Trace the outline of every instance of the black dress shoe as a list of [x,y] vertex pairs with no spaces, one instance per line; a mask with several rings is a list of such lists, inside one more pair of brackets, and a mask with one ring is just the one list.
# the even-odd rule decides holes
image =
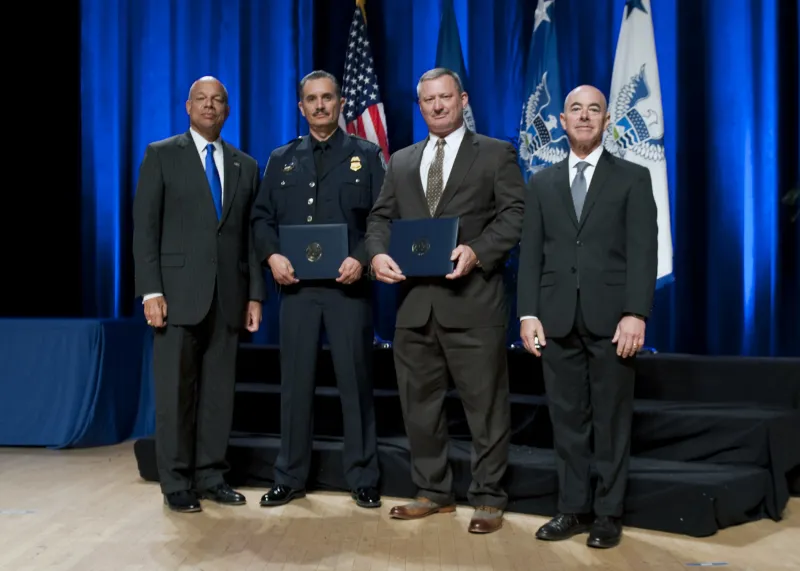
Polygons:
[[602,549],[615,547],[620,543],[622,532],[622,525],[621,518],[605,516],[599,516],[592,525],[587,543],[588,547],[600,548]]
[[555,541],[569,539],[575,535],[589,531],[591,527],[594,518],[589,514],[559,514],[542,526],[536,533],[536,537],[541,540]]
[[305,489],[294,489],[284,485],[278,484],[262,497],[260,504],[263,507],[271,507],[284,505],[296,499],[305,497],[306,493]]
[[196,493],[192,491],[184,490],[164,494],[164,503],[173,511],[181,513],[189,513],[202,511],[201,505]]
[[246,499],[245,496],[235,491],[227,483],[222,483],[210,488],[198,491],[199,495],[202,499],[208,499],[221,504],[228,505],[242,505],[246,503]]
[[373,487],[362,487],[364,488],[359,488],[351,492],[351,496],[356,502],[359,507],[368,508],[379,508],[382,504],[380,495],[377,489]]

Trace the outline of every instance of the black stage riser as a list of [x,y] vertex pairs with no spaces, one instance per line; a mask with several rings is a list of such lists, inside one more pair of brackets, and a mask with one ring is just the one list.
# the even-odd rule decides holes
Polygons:
[[[744,403],[800,409],[800,358],[715,357],[667,354],[642,354],[637,357],[636,399],[715,403]],[[240,349],[237,376],[237,382],[280,384],[280,351],[275,347],[243,344]],[[540,360],[521,350],[508,350],[508,358],[511,393],[516,394],[544,395],[544,389]],[[392,349],[375,348],[373,355],[374,385],[376,389],[397,389]],[[336,383],[329,351],[324,349],[319,352],[317,382],[318,386],[336,387]]]
[[[725,527],[769,517],[770,475],[759,468],[676,463],[633,458],[631,464],[624,519],[624,525],[698,537],[711,535]],[[512,447],[506,485],[510,501],[507,511],[544,516],[554,516],[557,500],[557,480],[552,451],[523,447]],[[274,462],[280,445],[277,438],[250,438],[234,437],[231,442],[229,456],[231,471],[227,477],[231,485],[266,488],[272,484]],[[382,476],[381,494],[392,497],[411,498],[417,492],[410,478],[410,466],[407,442],[403,439],[382,439],[379,448],[379,459]],[[309,489],[347,491],[342,473],[341,443],[337,440],[315,440]],[[452,441],[449,451],[454,473],[454,490],[460,503],[465,503],[470,479],[470,443]],[[158,479],[152,438],[136,442],[135,450],[141,476],[150,482]],[[259,499],[252,493],[251,502]],[[269,509],[263,515],[269,517]]]
[[[769,471],[772,482],[773,506],[783,505],[790,496],[790,472],[800,464],[800,446],[790,445],[800,432],[800,411],[763,407],[743,408],[727,404],[672,403],[653,401],[636,401],[633,421],[631,449],[632,456],[677,462],[702,462],[718,464],[758,466]],[[237,391],[233,430],[241,433],[280,434],[280,395],[277,386],[240,384]],[[511,404],[512,444],[537,448],[553,448],[552,429],[545,397],[513,395]],[[326,438],[341,438],[343,434],[342,408],[337,389],[322,387],[317,389],[314,401],[314,435]],[[396,391],[378,390],[375,394],[376,422],[378,437],[383,438],[403,437],[405,432],[400,404]],[[463,408],[456,391],[451,391],[444,403],[451,437],[469,440],[470,434]]]
[[[800,359],[770,359],[735,357],[699,357],[684,355],[644,354],[637,357],[636,398],[625,523],[631,526],[697,536],[711,535],[719,529],[765,517],[780,521],[791,489],[800,494],[800,447],[796,443],[800,428]],[[541,361],[523,351],[509,350],[513,443],[506,485],[510,498],[509,511],[549,516],[554,513],[557,500],[556,474],[553,466],[552,433],[542,380]],[[233,434],[229,454],[232,469],[228,479],[235,485],[267,487],[272,483],[272,466],[278,451],[280,424],[280,352],[274,347],[242,345],[239,357]],[[376,348],[373,354],[377,432],[381,438],[382,493],[387,496],[413,497],[417,491],[410,480],[410,463],[396,383],[391,349]],[[342,411],[329,351],[322,349],[319,354],[314,416],[314,465],[308,487],[346,491],[341,464]],[[470,480],[470,453],[469,432],[460,399],[454,389],[444,403],[451,437],[456,494],[463,503]],[[148,480],[157,481],[153,439],[137,441],[135,450],[141,476]]]

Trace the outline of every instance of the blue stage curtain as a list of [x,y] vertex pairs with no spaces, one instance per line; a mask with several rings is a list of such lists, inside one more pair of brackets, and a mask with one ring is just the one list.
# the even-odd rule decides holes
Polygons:
[[[675,256],[675,282],[658,291],[654,316],[648,326],[648,344],[662,351],[716,354],[784,355],[800,353],[800,223],[789,222],[796,206],[781,203],[781,197],[798,184],[799,151],[797,0],[678,0],[652,3],[664,109]],[[265,165],[270,150],[305,132],[306,127],[297,111],[295,89],[300,76],[319,67],[341,76],[354,0],[119,0],[84,0],[82,7],[82,145],[85,312],[93,316],[126,316],[141,310],[132,297],[132,265],[130,257],[130,209],[140,161],[147,143],[187,129],[184,104],[191,81],[205,74],[218,76],[229,89],[232,111],[223,135]],[[470,97],[478,132],[514,141],[523,97],[522,84],[536,1],[526,0],[454,0],[470,86]],[[427,131],[416,106],[415,88],[419,75],[434,64],[441,6],[434,0],[367,0],[367,20],[381,92],[385,101],[390,147],[394,151],[424,137]],[[555,12],[565,88],[588,82],[608,92],[624,1],[555,0]],[[384,339],[392,336],[395,306],[391,288],[379,288],[376,330]],[[277,298],[272,294],[257,343],[277,343]]]

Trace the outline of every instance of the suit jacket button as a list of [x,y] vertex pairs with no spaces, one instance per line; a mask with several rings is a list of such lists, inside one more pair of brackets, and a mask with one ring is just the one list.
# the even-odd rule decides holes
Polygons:
[[582,243],[579,239],[577,242],[576,240],[576,244],[578,247],[582,246]]
[[577,271],[575,267],[571,267],[570,270],[570,272],[574,274]]

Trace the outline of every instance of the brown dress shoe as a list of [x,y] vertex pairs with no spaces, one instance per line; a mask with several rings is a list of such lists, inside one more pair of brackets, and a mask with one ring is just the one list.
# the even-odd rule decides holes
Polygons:
[[418,498],[407,504],[391,508],[389,516],[393,518],[407,520],[423,518],[438,513],[453,513],[456,509],[455,504],[445,505],[441,505],[426,498]]
[[483,534],[495,532],[501,528],[503,523],[503,511],[497,508],[486,506],[477,506],[470,522],[468,530],[470,533]]

